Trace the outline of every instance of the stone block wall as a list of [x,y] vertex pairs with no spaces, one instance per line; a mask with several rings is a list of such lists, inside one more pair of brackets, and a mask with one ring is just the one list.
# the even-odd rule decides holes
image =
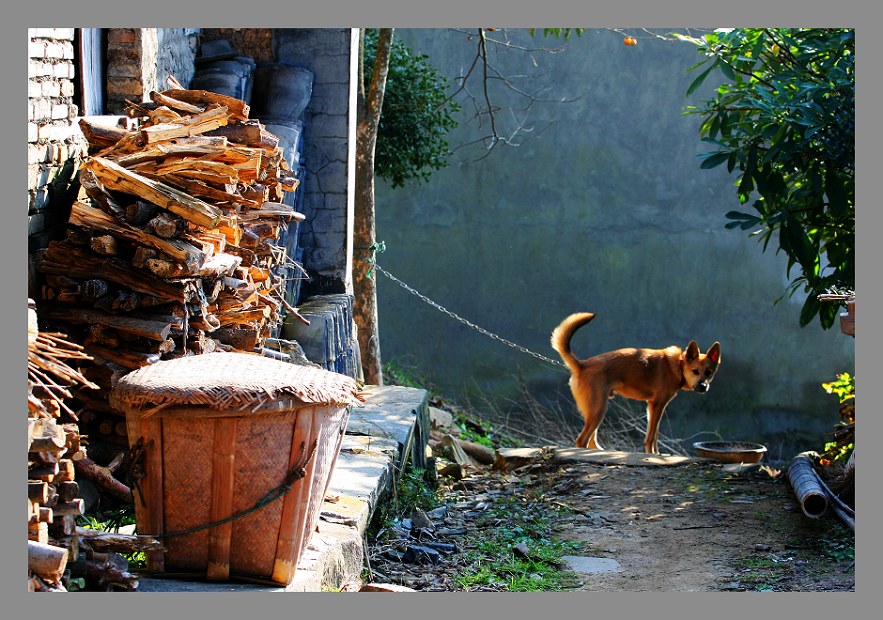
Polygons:
[[352,294],[351,272],[352,204],[354,194],[356,109],[355,105],[358,29],[346,28],[304,28],[266,29],[204,28],[200,34],[203,41],[227,39],[237,54],[259,61],[277,62],[305,68],[315,74],[310,101],[303,115],[303,148],[302,157],[305,173],[300,190],[304,193],[300,205],[307,220],[300,224],[299,241],[303,253],[300,258],[311,279],[301,284],[301,298],[329,294]]
[[310,103],[304,114],[304,147],[303,158],[305,169],[303,209],[307,220],[301,225],[300,238],[304,249],[303,264],[312,278],[303,284],[304,296],[319,294],[352,293],[351,257],[352,253],[352,205],[354,193],[355,161],[355,131],[356,119],[355,100],[358,35],[357,29],[344,28],[338,29],[274,29],[273,40],[276,61],[308,69],[315,75]]
[[28,241],[29,251],[45,246],[52,237],[63,232],[69,213],[64,207],[71,203],[72,182],[78,166],[86,152],[86,144],[74,119],[80,114],[75,101],[75,28],[30,28],[28,50]]

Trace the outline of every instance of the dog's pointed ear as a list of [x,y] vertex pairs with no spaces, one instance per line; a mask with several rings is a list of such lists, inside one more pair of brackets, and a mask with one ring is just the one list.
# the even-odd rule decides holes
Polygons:
[[719,342],[715,342],[709,349],[706,355],[713,363],[717,364],[720,360],[720,346]]
[[686,351],[685,358],[688,362],[692,361],[698,358],[700,354],[700,351],[698,345],[695,340],[691,340],[687,347]]

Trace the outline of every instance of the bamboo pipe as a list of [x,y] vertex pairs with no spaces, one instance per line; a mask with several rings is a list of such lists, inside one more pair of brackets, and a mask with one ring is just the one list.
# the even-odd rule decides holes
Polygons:
[[812,457],[816,456],[814,452],[802,452],[792,459],[788,467],[787,474],[792,487],[805,515],[814,519],[820,518],[828,509],[828,497],[815,473]]

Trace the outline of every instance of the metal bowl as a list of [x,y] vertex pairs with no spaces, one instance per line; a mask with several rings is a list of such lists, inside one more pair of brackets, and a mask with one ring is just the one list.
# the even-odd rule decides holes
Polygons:
[[756,463],[760,461],[767,450],[765,446],[756,443],[732,441],[712,441],[708,442],[695,442],[693,446],[698,456],[712,459],[726,463]]

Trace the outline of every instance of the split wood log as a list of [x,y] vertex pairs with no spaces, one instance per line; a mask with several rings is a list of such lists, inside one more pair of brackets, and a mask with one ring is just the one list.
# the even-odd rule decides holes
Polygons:
[[100,149],[112,146],[133,133],[122,127],[116,126],[116,127],[90,121],[85,118],[81,118],[78,123],[81,131],[92,149]]
[[457,439],[451,435],[444,435],[438,444],[440,452],[449,460],[460,465],[477,468],[481,467],[481,463],[466,453],[460,445]]
[[84,514],[84,499],[76,498],[70,501],[62,503],[62,502],[57,503],[52,509],[55,516],[78,516]]
[[179,237],[187,232],[187,222],[183,218],[167,213],[160,213],[148,222],[147,227],[151,230],[158,236],[164,239],[169,239],[175,237]]
[[157,258],[151,258],[146,261],[146,266],[151,272],[160,277],[167,278],[194,277],[213,279],[231,275],[240,265],[242,261],[240,257],[227,253],[222,254],[215,254],[206,260],[202,265],[195,269],[191,269],[182,264]]
[[222,136],[233,142],[250,146],[260,146],[266,132],[263,125],[253,119],[247,122],[226,125],[206,133],[207,135],[214,136]]
[[145,127],[141,129],[141,137],[148,145],[177,138],[188,137],[198,135],[228,124],[228,109],[224,106],[213,107],[202,112],[191,116],[185,116],[166,122]]
[[118,501],[129,502],[132,500],[132,493],[130,488],[115,478],[111,472],[105,467],[100,466],[89,458],[84,458],[75,462],[76,471],[80,476],[95,483],[103,491]]
[[115,256],[121,254],[121,245],[116,238],[111,235],[103,235],[101,236],[93,237],[90,242],[90,248],[95,252],[102,255],[106,255]]
[[28,452],[64,452],[68,443],[64,428],[56,423],[55,420],[47,419],[49,420],[36,420],[32,422],[29,419],[29,436],[30,438]]
[[167,98],[185,102],[195,106],[199,106],[205,108],[212,104],[217,104],[227,108],[231,119],[239,121],[247,121],[250,110],[250,106],[244,101],[237,98],[203,90],[194,90],[170,89],[160,93]]
[[115,156],[107,156],[123,167],[128,168],[144,162],[161,159],[171,156],[175,157],[215,155],[229,147],[226,138],[219,136],[215,137],[203,135],[186,137],[163,142],[159,142],[134,152]]
[[60,483],[66,481],[73,481],[75,478],[75,471],[74,460],[67,458],[59,460],[58,464],[59,470],[53,480],[54,483]]
[[160,353],[144,353],[120,349],[111,349],[95,343],[87,343],[88,350],[94,355],[129,369],[134,370],[152,364],[156,363],[162,359]]
[[37,258],[37,267],[39,271],[49,274],[60,274],[75,278],[88,279],[95,277],[102,278],[138,292],[170,301],[185,303],[191,298],[183,281],[168,281],[136,268],[117,258],[100,257],[83,250],[66,242],[53,241]]
[[198,114],[204,112],[204,107],[202,107],[176,99],[161,92],[153,91],[148,95],[152,101],[160,105],[168,107],[168,108],[180,111],[186,114]]
[[40,481],[28,480],[28,498],[32,503],[44,504],[48,502],[50,485],[45,481]]
[[79,484],[75,481],[64,481],[59,483],[56,488],[58,496],[58,501],[62,503],[67,503],[72,501],[77,498],[79,491]]
[[120,316],[96,310],[81,308],[62,308],[50,306],[41,310],[41,317],[50,320],[65,321],[78,324],[97,325],[112,328],[118,331],[155,341],[164,341],[169,337],[173,324],[169,322],[142,319],[124,316]]
[[90,588],[108,592],[115,591],[136,591],[139,583],[137,574],[128,572],[128,561],[120,555],[112,552],[108,553],[92,552],[89,557],[82,555],[71,567],[71,575],[77,577],[83,577]]
[[[166,254],[174,259],[193,267],[198,267],[205,259],[204,254],[197,248],[182,240],[153,235],[136,227],[128,225],[105,213],[81,201],[75,201],[72,207],[69,224],[88,229],[95,229],[109,232],[128,241],[150,247]],[[113,252],[103,252],[117,254],[117,250]],[[158,215],[152,222],[162,216]],[[184,229],[187,225],[179,226]]]
[[88,529],[81,527],[77,527],[76,531],[81,542],[95,551],[104,552],[113,552],[123,554],[151,551],[165,551],[163,543],[155,537],[144,535],[129,535]]
[[28,545],[28,567],[31,572],[48,581],[55,583],[60,582],[66,568],[70,551],[64,548],[29,540]]
[[183,217],[196,226],[209,229],[214,228],[220,223],[222,214],[216,207],[165,184],[132,172],[108,159],[96,156],[88,159],[82,164],[81,169],[90,171],[109,189],[131,194],[153,203]]

